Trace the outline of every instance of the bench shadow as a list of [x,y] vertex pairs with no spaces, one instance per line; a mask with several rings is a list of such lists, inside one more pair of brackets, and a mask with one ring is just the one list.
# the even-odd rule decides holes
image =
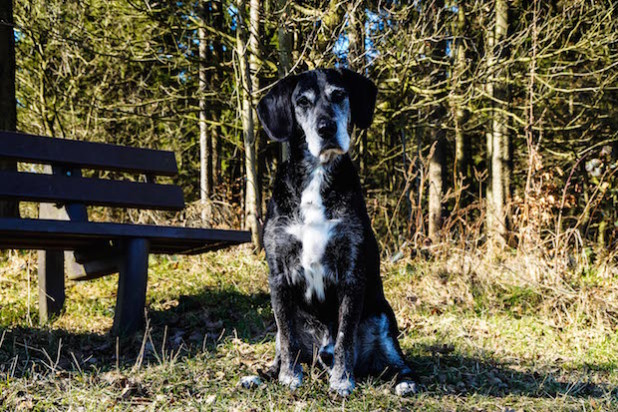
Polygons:
[[[51,327],[31,327],[0,325],[0,379],[25,376],[35,370],[40,372],[67,373],[78,372],[95,375],[120,368],[129,368],[139,361],[145,364],[159,362],[162,355],[177,355],[177,362],[207,352],[217,352],[220,343],[230,338],[237,338],[248,344],[267,342],[273,345],[275,329],[268,293],[248,295],[231,289],[223,290],[205,288],[197,294],[180,296],[172,302],[151,302],[148,314],[148,334],[139,333],[130,338],[118,339],[106,333],[77,333]],[[543,398],[553,398],[560,396],[602,398],[614,389],[608,386],[579,380],[575,381],[562,378],[557,365],[527,370],[517,366],[483,357],[468,357],[454,352],[438,353],[431,347],[414,347],[414,355],[409,354],[408,360],[417,374],[416,381],[420,384],[421,390],[429,393],[467,396],[472,394],[499,397],[514,395]]]
[[147,329],[127,338],[116,338],[108,332],[76,332],[54,327],[53,322],[43,326],[14,326],[0,324],[0,376],[21,376],[20,372],[27,373],[34,368],[40,371],[77,370],[102,372],[133,365],[141,358],[144,363],[155,362],[165,356],[175,356],[179,358],[193,357],[200,353],[216,351],[219,343],[230,337],[236,337],[247,343],[256,343],[271,339],[275,328],[270,307],[270,298],[267,292],[249,295],[230,289],[216,289],[204,288],[198,294],[182,295],[170,301],[162,302],[149,302],[146,314]]

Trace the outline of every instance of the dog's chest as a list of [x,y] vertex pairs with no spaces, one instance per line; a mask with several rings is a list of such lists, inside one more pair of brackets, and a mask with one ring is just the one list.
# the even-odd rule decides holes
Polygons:
[[336,219],[328,219],[321,193],[321,189],[326,177],[326,172],[322,167],[318,167],[311,175],[307,186],[302,192],[298,216],[293,221],[286,231],[297,239],[301,244],[300,263],[306,286],[305,296],[308,301],[314,295],[322,302],[325,298],[325,284],[326,278],[332,275],[331,269],[325,266],[323,256],[335,228],[340,222]]

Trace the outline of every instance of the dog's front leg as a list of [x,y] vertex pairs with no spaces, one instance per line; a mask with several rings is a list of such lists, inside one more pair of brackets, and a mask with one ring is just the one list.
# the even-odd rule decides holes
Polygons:
[[289,286],[283,276],[276,277],[272,276],[270,280],[271,296],[271,300],[278,331],[277,332],[277,355],[280,361],[279,376],[278,374],[279,382],[289,387],[293,390],[297,388],[302,384],[303,374],[302,367],[300,364],[300,343],[297,336],[295,318],[290,305],[293,301],[286,292]]
[[343,291],[343,296],[340,298],[338,331],[335,344],[334,355],[334,365],[330,375],[330,389],[336,392],[341,396],[347,396],[351,394],[355,386],[354,374],[355,352],[355,338],[362,308],[362,294],[357,291]]

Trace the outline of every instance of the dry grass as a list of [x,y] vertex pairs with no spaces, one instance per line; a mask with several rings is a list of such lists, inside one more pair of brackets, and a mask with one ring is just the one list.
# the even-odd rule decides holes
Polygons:
[[330,397],[322,371],[309,369],[304,388],[293,394],[273,383],[251,392],[236,388],[239,377],[266,365],[272,359],[274,327],[267,288],[267,269],[263,258],[255,257],[244,247],[192,258],[158,257],[152,259],[148,297],[149,332],[121,342],[108,336],[115,300],[115,276],[84,283],[68,283],[66,311],[51,325],[38,327],[35,254],[10,252],[0,262],[0,400],[1,410],[306,410],[436,410],[499,411],[618,410],[616,394],[618,354],[615,316],[616,270],[611,264],[586,265],[576,258],[566,271],[557,272],[553,263],[536,256],[513,253],[489,259],[481,253],[449,248],[447,258],[430,260],[405,258],[382,267],[386,292],[393,305],[402,330],[401,343],[417,373],[422,393],[402,400],[393,395],[391,382],[364,381],[346,402]]

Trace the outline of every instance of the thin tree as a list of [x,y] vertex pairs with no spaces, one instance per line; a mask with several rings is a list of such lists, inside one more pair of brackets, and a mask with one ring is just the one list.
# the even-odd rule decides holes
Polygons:
[[[428,235],[433,241],[437,240],[441,226],[442,216],[443,178],[445,167],[445,131],[441,125],[446,112],[444,105],[445,94],[442,90],[436,94],[436,101],[433,105],[430,118],[432,125],[430,132],[432,149],[428,172],[429,176]],[[434,61],[440,61],[444,59],[446,54],[446,42],[441,33],[442,27],[441,21],[444,13],[444,0],[438,0],[429,4],[430,12],[433,18],[432,43],[431,56]],[[442,65],[436,65],[431,74],[432,84],[439,88],[444,88],[444,83],[446,76],[445,70]]]
[[[278,47],[278,77],[281,79],[288,75],[292,64],[292,46],[293,40],[292,33],[288,30],[290,6],[288,0],[276,0],[275,4],[277,8],[276,13],[278,17],[278,27],[277,31]],[[287,142],[283,142],[280,146],[280,154],[281,160],[286,161],[289,157],[289,146]]]
[[[212,178],[211,195],[215,195],[214,189],[222,183],[221,162],[222,147],[221,143],[222,135],[221,125],[222,109],[220,101],[216,100],[211,103],[210,113],[211,119],[211,172],[210,174]],[[211,69],[213,73],[210,80],[211,89],[214,90],[220,89],[225,76],[224,75],[225,54],[222,37],[217,35],[211,37],[212,53]],[[220,1],[210,1],[211,9],[209,15],[213,26],[216,31],[220,32],[224,32],[224,12]]]
[[506,0],[496,0],[494,7],[494,29],[489,32],[487,45],[488,45],[487,61],[489,81],[487,85],[488,89],[488,94],[492,100],[492,107],[490,127],[487,134],[487,149],[490,172],[490,183],[487,196],[488,205],[487,212],[487,229],[490,243],[494,245],[504,244],[507,229],[505,209],[506,197],[505,184],[508,152],[509,148],[509,137],[507,124],[508,118],[501,106],[506,102],[505,70],[502,64],[504,56],[505,40],[507,36],[508,6]]
[[[347,21],[348,48],[347,57],[348,68],[357,72],[363,73],[365,68],[364,60],[365,54],[365,39],[363,27],[364,21],[364,5],[362,0],[348,2],[346,11]],[[357,158],[361,176],[365,177],[367,166],[367,130],[357,130],[353,140],[358,140],[355,146],[358,156]]]
[[210,213],[208,203],[211,195],[212,179],[212,164],[211,141],[208,134],[208,125],[207,120],[208,116],[207,109],[208,111],[206,96],[208,77],[207,79],[208,63],[208,45],[205,26],[206,22],[206,16],[208,4],[205,4],[199,8],[201,24],[198,29],[198,39],[199,43],[198,48],[199,62],[198,77],[199,115],[199,134],[200,156],[200,188],[201,216],[203,220],[210,219]]
[[[242,88],[242,102],[241,113],[243,129],[243,136],[245,155],[246,182],[245,187],[245,225],[252,233],[252,240],[255,247],[261,248],[260,206],[258,186],[255,124],[252,103],[254,92],[253,77],[251,73],[250,56],[251,49],[247,46],[255,46],[259,40],[255,37],[258,31],[251,29],[247,30],[246,7],[246,0],[238,0],[237,50]],[[251,24],[254,18],[257,23],[259,13],[259,0],[251,0]],[[257,16],[255,8],[258,8]]]
[[[0,3],[0,130],[11,131],[15,131],[17,124],[15,86],[15,40],[13,26],[13,7],[12,0],[6,0]],[[0,216],[11,216],[15,217],[19,215],[18,202],[0,201]],[[5,170],[11,170],[15,171],[17,167],[15,162],[0,161],[0,169]]]
[[465,186],[469,174],[470,158],[469,138],[464,130],[465,123],[468,117],[468,112],[465,106],[465,98],[466,91],[463,84],[466,79],[466,46],[465,37],[467,28],[466,11],[466,5],[464,1],[458,0],[457,7],[456,17],[453,22],[454,43],[453,52],[453,57],[454,61],[451,79],[452,83],[451,89],[453,96],[451,100],[454,121],[455,145],[455,155],[453,179],[456,185],[460,182]]

